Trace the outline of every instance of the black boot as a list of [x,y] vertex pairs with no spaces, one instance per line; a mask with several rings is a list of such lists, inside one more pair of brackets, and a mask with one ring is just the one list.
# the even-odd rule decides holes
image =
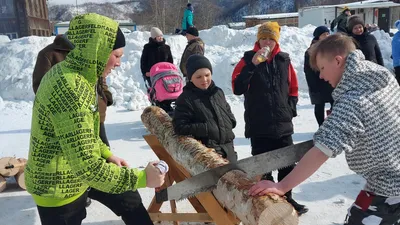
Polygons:
[[297,203],[291,196],[292,195],[287,196],[286,200],[292,205],[297,212],[300,217],[301,215],[306,213],[310,210],[306,207],[307,206]]

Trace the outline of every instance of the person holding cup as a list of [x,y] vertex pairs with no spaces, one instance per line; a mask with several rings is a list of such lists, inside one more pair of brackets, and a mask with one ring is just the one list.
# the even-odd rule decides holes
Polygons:
[[[252,155],[256,155],[284,147],[293,145],[292,134],[294,133],[292,120],[297,114],[296,106],[298,99],[298,83],[296,73],[291,63],[289,54],[281,51],[279,42],[280,34],[280,25],[276,22],[264,22],[258,29],[257,40],[254,46],[253,50],[245,52],[243,57],[234,69],[232,76],[232,88],[235,95],[244,95],[245,116],[245,137],[250,138],[252,149]],[[305,213],[309,210],[305,206],[298,203],[292,198],[291,190],[286,193],[287,200],[296,210],[300,215]],[[291,172],[295,165],[278,170],[278,181],[282,180],[285,176]],[[274,181],[270,172],[262,176],[262,179]]]

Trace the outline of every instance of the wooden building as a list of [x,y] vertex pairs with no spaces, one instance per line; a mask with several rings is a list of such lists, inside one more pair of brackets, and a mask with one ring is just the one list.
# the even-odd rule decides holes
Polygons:
[[280,26],[284,26],[284,25],[297,27],[298,25],[298,13],[296,12],[294,13],[283,13],[275,14],[255,15],[245,16],[241,17],[245,20],[246,25],[246,29],[248,27],[252,27],[265,22],[269,21],[273,21],[278,22]]
[[0,34],[9,36],[11,40],[12,39],[28,36],[34,35],[39,36],[50,36],[51,34],[50,23],[48,17],[48,11],[47,4],[46,0],[1,0],[0,13]]

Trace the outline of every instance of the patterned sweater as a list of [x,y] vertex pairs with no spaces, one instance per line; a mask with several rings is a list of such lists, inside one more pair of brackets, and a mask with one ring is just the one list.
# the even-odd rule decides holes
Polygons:
[[367,182],[365,190],[387,197],[394,196],[400,196],[400,119],[399,115],[400,109],[400,88],[395,78],[386,68],[365,60],[361,51],[357,50],[349,55],[346,62],[345,71],[341,80],[333,92],[334,104],[332,113],[323,124],[314,136],[315,146],[328,156],[335,157],[344,151],[350,169],[364,177]]
[[112,155],[109,149],[99,138],[99,115],[95,87],[98,79],[103,72],[115,41],[118,24],[111,19],[95,14],[88,14],[75,17],[71,22],[67,37],[75,47],[67,56],[65,60],[55,65],[43,78],[38,89],[33,106],[30,146],[28,160],[25,170],[25,178],[28,192],[32,195],[37,206],[54,207],[65,205],[72,202],[81,196],[89,186],[108,193],[120,193],[146,186],[146,176],[144,171],[122,167],[106,162],[106,159]]

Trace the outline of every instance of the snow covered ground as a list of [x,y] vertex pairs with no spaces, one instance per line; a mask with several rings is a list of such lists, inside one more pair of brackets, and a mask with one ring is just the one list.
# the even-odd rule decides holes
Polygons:
[[[31,87],[31,76],[38,51],[51,42],[53,38],[28,37],[0,43],[0,144],[0,158],[6,156],[27,157],[28,153],[33,93]],[[106,127],[112,150],[117,155],[126,159],[132,167],[143,167],[150,161],[157,158],[141,137],[147,132],[140,120],[141,109],[148,105],[139,64],[142,48],[149,38],[149,32],[133,32],[127,36],[127,45],[121,68],[115,70],[108,80],[117,104],[109,108],[107,114]],[[294,190],[294,198],[311,209],[300,218],[300,225],[326,225],[343,224],[347,210],[364,184],[364,180],[349,170],[342,154],[337,158],[328,160],[316,174]],[[236,135],[235,146],[240,158],[250,157],[250,143],[244,136],[243,106],[242,98],[232,95],[230,74],[245,50],[251,49],[255,40],[256,28],[241,30],[231,30],[222,25],[199,33],[206,44],[206,55],[214,66],[213,80],[224,90],[238,122],[234,131]],[[294,141],[298,142],[311,139],[313,134],[318,128],[308,96],[303,70],[304,52],[310,44],[314,27],[308,25],[304,28],[282,27],[281,44],[282,49],[290,54],[299,79],[300,91],[298,110],[299,116],[294,119],[295,128]],[[34,202],[28,193],[17,189],[13,179],[9,179],[8,183],[10,187],[0,195],[0,224],[39,225],[40,222]],[[98,225],[123,225],[122,221],[109,210],[96,201],[87,209],[88,215],[83,224]],[[186,39],[182,36],[168,36],[166,41],[171,47],[175,62],[177,65],[186,44]],[[391,49],[390,37],[384,33],[376,32],[387,66],[391,67],[390,53]],[[145,206],[149,205],[154,193],[153,189],[140,189]],[[180,201],[178,205],[178,212],[194,212],[187,201]],[[164,204],[162,211],[169,212],[168,204]],[[192,225],[201,223],[187,223]],[[161,224],[173,224],[165,222]]]

